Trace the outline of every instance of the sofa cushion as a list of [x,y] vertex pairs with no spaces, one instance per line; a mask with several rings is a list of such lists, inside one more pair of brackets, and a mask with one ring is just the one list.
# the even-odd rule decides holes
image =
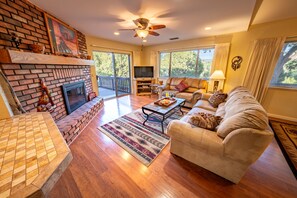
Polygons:
[[196,107],[194,108],[193,108],[184,116],[179,120],[181,120],[185,122],[188,122],[188,120],[190,116],[198,113],[201,112],[214,115],[215,113],[215,112],[200,108]]
[[192,93],[200,89],[206,89],[207,87],[207,81],[205,80],[200,79],[196,78],[186,78],[185,81],[189,86],[190,87],[186,89],[185,92],[189,92]]
[[211,106],[215,107],[216,109],[220,103],[224,102],[227,97],[227,94],[223,93],[220,89],[219,91],[216,91],[208,100]]
[[233,106],[233,103],[242,99],[243,98],[252,98],[254,101],[255,99],[245,87],[239,86],[233,89],[228,93],[228,97],[226,99],[226,107],[228,108],[229,106]]
[[177,78],[173,77],[175,78],[171,78],[169,89],[171,90],[175,90],[175,86],[179,84],[179,83],[185,79],[186,78]]
[[207,80],[202,80],[202,78],[199,82],[198,89],[206,89],[208,84]]
[[191,115],[196,114],[200,112],[206,113],[209,114],[215,115],[215,113],[216,112],[205,109],[197,107],[196,107],[194,108],[193,108],[189,111],[187,115]]
[[182,81],[177,85],[176,84],[175,89],[179,91],[180,92],[181,92],[188,88],[189,86],[184,80]]
[[189,123],[195,126],[200,127],[205,129],[214,130],[219,124],[222,119],[221,117],[210,114],[199,112],[199,113],[192,115],[189,117],[188,122]]
[[188,87],[188,88],[183,91],[185,92],[192,93],[200,89],[192,87]]
[[[218,130],[218,135],[221,137],[225,137],[231,132],[237,129],[244,128],[251,128],[261,130],[265,130],[268,126],[268,120],[266,111],[264,109],[254,98],[248,97],[249,95],[250,94],[246,93],[246,97],[243,97],[241,92],[240,95],[240,99],[234,100],[234,102],[227,105],[228,101],[226,102],[225,107],[225,115],[223,120],[219,126],[217,132]],[[234,98],[236,98],[235,95]]]
[[250,128],[260,130],[265,130],[268,126],[268,120],[267,115],[263,114],[263,112],[255,110],[244,110],[246,111],[237,114],[227,119],[223,119],[223,120],[218,127],[217,132],[218,136],[224,138],[235,130],[245,128]]
[[186,100],[187,102],[191,102],[193,97],[193,94],[192,93],[182,92],[178,92],[180,93],[176,93],[176,97],[178,98],[182,98]]
[[179,91],[175,90],[165,90],[162,92],[162,96],[165,97],[167,92],[169,95],[170,96],[171,96],[175,97],[178,92],[179,94]]
[[194,107],[198,107],[204,109],[214,112],[216,112],[217,108],[215,108],[209,104],[211,103],[208,102],[208,100],[198,100],[196,104],[195,103]]
[[216,112],[215,111],[215,116],[219,116],[223,118],[224,118],[225,114],[225,102],[224,102],[220,104],[219,105]]

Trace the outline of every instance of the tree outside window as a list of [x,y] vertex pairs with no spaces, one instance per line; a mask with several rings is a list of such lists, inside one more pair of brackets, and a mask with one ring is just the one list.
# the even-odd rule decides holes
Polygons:
[[214,48],[210,48],[208,49],[201,49],[181,51],[167,52],[160,52],[160,77],[189,77],[208,78],[210,75],[210,71],[213,58],[214,54]]
[[297,42],[286,42],[284,46],[274,71],[274,73],[270,83],[271,86],[293,87],[297,88]]
[[160,56],[160,76],[165,77],[169,77],[169,72],[170,58],[171,54],[169,53],[161,53]]

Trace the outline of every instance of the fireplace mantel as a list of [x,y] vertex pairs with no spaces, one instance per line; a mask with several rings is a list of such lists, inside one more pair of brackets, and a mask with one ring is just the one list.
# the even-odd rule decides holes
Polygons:
[[28,52],[24,52],[12,50],[0,49],[0,64],[34,64],[59,65],[94,65],[94,61],[92,60],[88,60],[62,56],[50,55],[41,54]]

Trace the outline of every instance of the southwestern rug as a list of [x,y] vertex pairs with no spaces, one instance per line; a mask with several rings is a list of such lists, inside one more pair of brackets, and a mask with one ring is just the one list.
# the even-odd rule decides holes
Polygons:
[[297,179],[297,125],[271,120],[270,119],[270,124],[272,128],[276,135],[276,139],[288,163],[296,179]]
[[[158,115],[154,115],[150,116],[148,121],[143,126],[143,123],[146,117],[139,108],[138,110],[114,120],[99,127],[98,128],[99,130],[110,138],[120,146],[145,165],[148,166],[152,163],[165,147],[169,143],[170,139],[168,135],[161,133],[161,128],[160,119]],[[174,119],[179,119],[183,116],[177,112],[171,116],[164,121],[164,130],[170,121]]]

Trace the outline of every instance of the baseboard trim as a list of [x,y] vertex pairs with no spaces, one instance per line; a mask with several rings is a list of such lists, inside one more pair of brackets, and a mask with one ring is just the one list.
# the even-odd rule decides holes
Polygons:
[[281,115],[274,114],[268,113],[268,117],[280,119],[291,121],[293,122],[297,122],[297,118],[290,117]]

